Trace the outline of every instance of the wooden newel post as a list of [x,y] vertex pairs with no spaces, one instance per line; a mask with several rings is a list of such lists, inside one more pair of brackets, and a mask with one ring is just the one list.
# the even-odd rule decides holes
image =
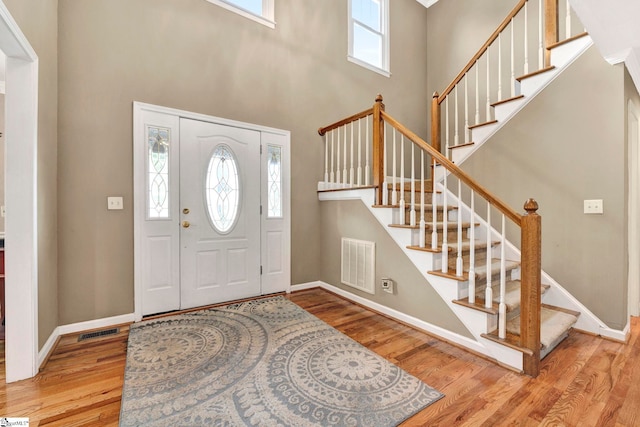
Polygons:
[[545,56],[544,61],[545,67],[549,67],[551,65],[550,60],[550,51],[548,48],[552,45],[558,42],[558,0],[545,0],[545,41]]
[[441,153],[441,126],[440,109],[440,105],[438,101],[439,96],[438,92],[435,92],[432,97],[431,120],[431,146]]
[[527,214],[522,217],[521,230],[521,243],[522,247],[521,270],[521,315],[520,329],[521,345],[531,351],[532,355],[524,354],[523,369],[525,374],[535,377],[540,373],[540,333],[541,289],[541,217],[537,214],[538,204],[534,199],[529,199],[524,206]]
[[383,98],[381,94],[378,94],[373,105],[373,152],[372,156],[373,170],[373,185],[376,186],[377,196],[376,204],[382,204],[382,192],[387,190],[382,188],[384,180],[384,167],[383,163],[384,155],[384,121],[382,120],[381,113],[384,109]]

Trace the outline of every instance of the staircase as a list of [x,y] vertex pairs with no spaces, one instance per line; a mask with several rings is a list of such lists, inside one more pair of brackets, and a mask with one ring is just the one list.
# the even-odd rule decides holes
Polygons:
[[[511,13],[441,95],[435,94],[432,101],[431,144],[427,143],[388,114],[379,95],[372,108],[318,130],[325,138],[324,180],[318,184],[319,200],[360,199],[423,275],[427,284],[433,287],[476,339],[468,347],[493,359],[498,363],[533,376],[539,374],[539,362],[565,338],[572,326],[599,335],[609,328],[541,269],[540,221],[535,200],[528,200],[523,207],[528,214],[521,215],[474,181],[458,167],[593,44],[586,33],[570,36],[570,12],[567,8],[565,41],[558,41],[558,3],[553,0],[539,0],[539,42],[538,69],[529,73],[527,37],[525,35],[524,75],[516,78],[514,29],[519,22],[527,29],[529,0],[521,0]],[[507,222],[521,231],[521,250],[507,240]],[[510,61],[503,61],[503,37],[510,32]],[[545,36],[542,40],[543,6],[549,8],[544,14]],[[503,62],[511,62],[510,69],[503,73]]]
[[[528,351],[520,345],[520,306],[521,282],[519,278],[520,262],[514,259],[505,261],[505,271],[507,275],[505,299],[506,309],[506,339],[500,339],[494,319],[498,314],[500,299],[499,287],[500,283],[501,263],[500,259],[493,258],[492,253],[501,251],[499,240],[474,240],[473,244],[475,253],[474,274],[476,281],[484,283],[489,273],[492,277],[491,284],[492,303],[488,306],[486,302],[486,286],[476,288],[474,303],[469,301],[467,283],[469,279],[471,263],[470,254],[471,250],[470,227],[479,227],[479,223],[462,222],[461,226],[463,235],[459,240],[456,217],[457,213],[457,206],[448,205],[446,209],[436,203],[436,227],[441,230],[444,225],[443,218],[445,209],[449,218],[447,240],[454,243],[448,244],[448,252],[457,254],[459,241],[463,266],[461,276],[455,275],[457,261],[456,257],[449,257],[447,272],[443,273],[441,268],[428,271],[429,275],[437,276],[444,286],[454,289],[460,289],[459,298],[452,299],[452,303],[485,314],[488,327],[486,332],[480,334],[484,338],[523,352]],[[567,336],[568,332],[577,321],[580,312],[543,303],[541,310],[540,338],[541,344],[541,358],[543,358]],[[426,226],[426,241],[430,240],[433,230],[433,191],[427,191],[428,201],[425,205],[425,223],[430,225]],[[413,234],[419,231],[419,226],[410,226],[411,206],[406,206],[404,215],[392,213],[404,221],[388,224],[388,227],[411,230]],[[438,245],[436,250],[411,244],[406,246],[410,251],[423,251],[439,254],[442,250],[442,239],[445,234],[438,234]],[[373,209],[385,209],[398,210],[398,206],[386,206],[374,205]],[[541,283],[540,292],[543,298],[550,285]],[[410,199],[410,184],[405,184],[405,201]],[[394,187],[388,185],[389,199]],[[417,186],[416,198],[420,197],[420,186]],[[431,189],[431,182],[424,186]]]

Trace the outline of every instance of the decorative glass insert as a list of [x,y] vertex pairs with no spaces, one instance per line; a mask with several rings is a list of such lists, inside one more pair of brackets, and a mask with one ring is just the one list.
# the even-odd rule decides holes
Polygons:
[[238,163],[234,154],[230,147],[224,144],[219,144],[214,150],[210,159],[205,179],[205,192],[208,216],[211,223],[215,230],[222,234],[229,233],[235,224],[239,214],[240,192],[240,184]]
[[151,219],[167,219],[170,217],[169,212],[169,157],[170,129],[150,126],[147,129],[148,157],[148,176],[147,180],[148,216]]
[[276,146],[268,145],[267,152],[267,180],[268,192],[267,190],[268,207],[267,214],[268,218],[277,218],[282,217],[282,147]]

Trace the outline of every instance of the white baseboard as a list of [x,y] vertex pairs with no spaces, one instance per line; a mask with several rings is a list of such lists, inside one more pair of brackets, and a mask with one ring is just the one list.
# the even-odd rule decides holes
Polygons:
[[64,325],[56,327],[43,346],[38,353],[38,367],[40,368],[54,347],[59,337],[68,334],[97,329],[110,327],[112,326],[134,322],[134,315],[132,312],[131,314],[127,314],[77,323]]
[[316,281],[291,286],[292,292],[319,287],[327,290],[340,296],[392,318],[405,323],[439,338],[481,354],[489,356],[485,347],[480,343],[472,339],[452,332],[440,327],[380,304],[354,294],[322,281]]

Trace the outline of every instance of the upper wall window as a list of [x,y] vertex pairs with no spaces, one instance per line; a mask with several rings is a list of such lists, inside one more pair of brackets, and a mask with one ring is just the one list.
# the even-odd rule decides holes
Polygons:
[[275,28],[274,11],[274,0],[206,0],[212,3],[234,12],[267,26],[271,28]]
[[348,14],[349,18],[349,60],[386,76],[390,76],[389,67],[389,11],[388,6],[389,0],[348,0],[349,8]]

